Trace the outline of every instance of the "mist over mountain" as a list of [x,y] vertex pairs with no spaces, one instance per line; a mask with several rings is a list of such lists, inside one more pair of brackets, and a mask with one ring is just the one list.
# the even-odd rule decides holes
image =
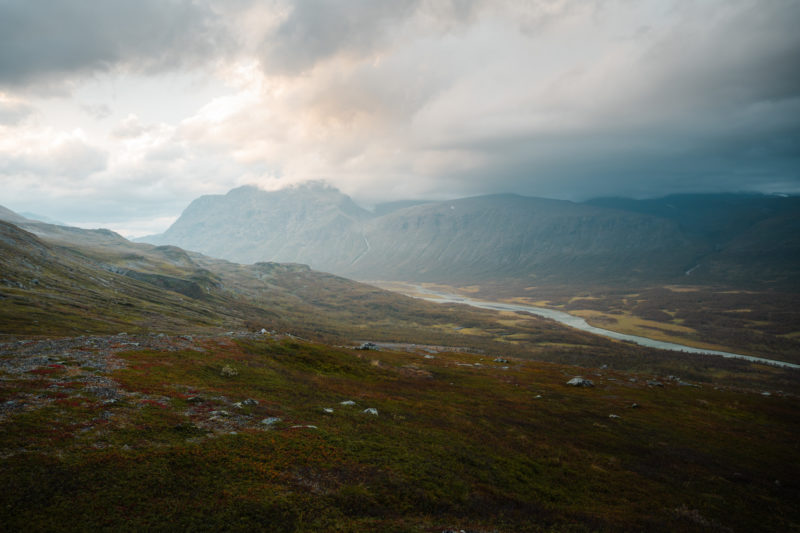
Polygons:
[[315,269],[363,280],[470,281],[513,278],[541,282],[685,281],[689,277],[706,282],[753,282],[792,283],[798,278],[800,258],[797,230],[800,199],[751,195],[680,195],[655,200],[599,199],[584,203],[509,195],[491,195],[440,202],[396,202],[379,206],[373,213],[361,208],[339,190],[316,184],[270,192],[243,186],[224,195],[204,196],[195,200],[165,233],[140,240],[154,244],[170,244],[238,262],[287,261],[307,264]]

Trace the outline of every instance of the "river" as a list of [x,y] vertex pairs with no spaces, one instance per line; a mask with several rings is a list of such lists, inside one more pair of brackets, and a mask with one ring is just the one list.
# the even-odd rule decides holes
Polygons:
[[800,369],[800,365],[782,361],[716,350],[699,348],[632,335],[617,332],[590,325],[583,318],[556,310],[526,305],[477,300],[454,294],[445,293],[415,286],[417,292],[426,295],[419,298],[438,303],[455,303],[469,305],[478,308],[501,311],[524,312],[551,319],[567,326],[598,335],[618,340],[631,342],[642,346],[689,353],[720,356],[728,358],[740,359],[787,368]]

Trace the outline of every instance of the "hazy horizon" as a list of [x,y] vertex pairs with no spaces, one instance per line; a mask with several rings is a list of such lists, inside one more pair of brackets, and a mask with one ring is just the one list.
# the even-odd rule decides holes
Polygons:
[[0,205],[83,227],[106,227],[132,237],[163,231],[194,198],[251,183],[270,190],[311,180],[325,180],[364,206],[404,199],[443,199],[498,193],[576,200],[608,196],[642,198],[681,193],[720,192],[799,193],[800,71],[795,65],[800,52],[800,10],[795,1],[606,1],[464,2],[280,1],[108,1],[96,4],[64,0],[50,3],[0,2]]

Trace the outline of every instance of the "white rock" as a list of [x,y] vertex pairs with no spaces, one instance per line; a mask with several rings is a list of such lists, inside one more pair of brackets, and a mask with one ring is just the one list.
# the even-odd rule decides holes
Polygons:
[[340,405],[347,406],[353,406],[357,403],[351,400],[346,400],[341,402],[340,401]]
[[593,387],[594,383],[590,380],[585,379],[581,377],[574,377],[567,382],[568,385],[579,387]]
[[323,411],[326,413],[331,414],[335,411],[331,408],[323,408]]
[[378,412],[376,408],[367,408],[363,410],[363,413],[370,414],[376,416],[378,416]]

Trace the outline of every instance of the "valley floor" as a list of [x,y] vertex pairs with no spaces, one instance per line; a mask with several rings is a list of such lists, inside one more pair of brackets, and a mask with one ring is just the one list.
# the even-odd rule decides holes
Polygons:
[[800,313],[795,304],[798,296],[792,293],[736,290],[697,286],[642,287],[637,289],[612,287],[521,286],[519,282],[465,286],[454,286],[430,283],[421,284],[389,281],[373,283],[381,288],[424,299],[441,292],[459,294],[466,298],[551,309],[584,319],[591,326],[627,335],[639,336],[657,341],[684,345],[703,350],[731,352],[800,365]]

